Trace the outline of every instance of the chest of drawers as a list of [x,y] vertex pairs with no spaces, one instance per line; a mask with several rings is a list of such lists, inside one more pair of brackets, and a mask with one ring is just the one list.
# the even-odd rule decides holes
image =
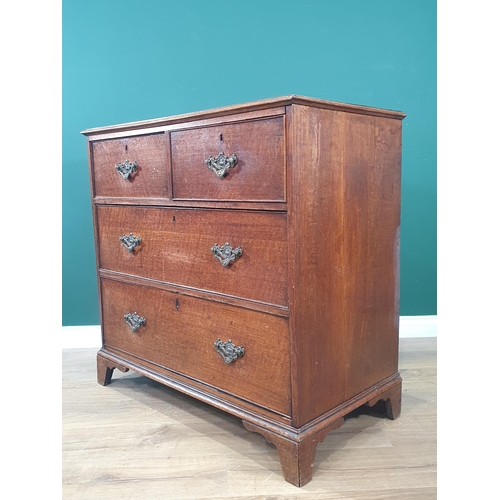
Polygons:
[[241,418],[245,427],[276,445],[285,480],[300,487],[311,479],[316,446],[330,430],[340,427],[346,414],[362,405],[385,401],[388,418],[395,419],[400,413],[401,379],[398,372],[399,248],[402,113],[295,96],[289,96],[166,118],[86,130],[91,178],[103,345],[97,355],[98,383],[108,385],[114,369],[132,370]]

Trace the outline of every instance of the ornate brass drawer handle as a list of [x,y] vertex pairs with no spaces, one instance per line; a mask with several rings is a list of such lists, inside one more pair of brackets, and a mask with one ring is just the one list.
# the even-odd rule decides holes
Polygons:
[[230,168],[234,167],[237,162],[237,158],[235,154],[233,154],[229,157],[226,157],[222,152],[218,152],[220,153],[215,157],[210,156],[209,158],[205,160],[205,164],[207,164],[208,168],[214,172],[218,178],[222,179],[226,176]]
[[216,348],[217,352],[223,359],[226,364],[230,364],[237,359],[243,356],[245,352],[244,348],[241,346],[235,346],[229,338],[227,342],[223,342],[218,338],[214,345]]
[[139,236],[135,237],[134,238],[133,233],[129,233],[128,237],[124,233],[119,239],[122,244],[128,251],[129,252],[133,252],[134,248],[139,245],[142,241],[141,237]]
[[226,242],[222,247],[216,244],[210,249],[214,255],[221,263],[224,267],[228,267],[230,263],[234,261],[242,255],[242,250],[239,246],[234,249]]
[[131,174],[135,172],[136,172],[138,166],[137,162],[131,162],[127,159],[126,161],[122,163],[118,163],[115,167],[118,172],[124,180],[128,180]]
[[147,320],[143,317],[139,317],[136,312],[133,313],[128,313],[124,315],[125,323],[129,326],[132,331],[132,332],[136,332],[140,327],[145,325]]

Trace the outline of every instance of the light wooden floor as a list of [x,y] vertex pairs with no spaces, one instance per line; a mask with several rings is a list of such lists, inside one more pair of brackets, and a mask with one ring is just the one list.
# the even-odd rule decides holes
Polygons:
[[382,417],[373,409],[360,409],[353,413],[340,429],[333,431],[318,445],[312,481],[300,489],[284,482],[275,448],[260,435],[246,431],[238,419],[131,372],[124,374],[115,370],[112,383],[104,388],[96,383],[95,362],[96,349],[63,350],[63,490],[63,499],[108,500],[205,499],[209,498],[277,500],[300,499],[395,499],[436,499],[436,339],[400,339],[400,370],[403,380],[402,414],[395,422]]

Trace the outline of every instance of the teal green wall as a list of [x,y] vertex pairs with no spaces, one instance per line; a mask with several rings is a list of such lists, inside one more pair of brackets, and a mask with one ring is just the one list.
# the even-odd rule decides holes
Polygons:
[[321,0],[301,1],[287,0],[63,0],[63,325],[85,325],[99,322],[92,222],[85,138],[79,132],[87,128],[178,114],[294,93],[319,98],[399,110],[408,114],[403,123],[403,179],[401,241],[401,315],[436,315],[436,0]]

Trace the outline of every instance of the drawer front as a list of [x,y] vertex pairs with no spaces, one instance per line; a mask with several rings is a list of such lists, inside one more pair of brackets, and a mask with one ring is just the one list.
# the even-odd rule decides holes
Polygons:
[[[231,124],[225,124],[195,129],[171,132],[173,195],[174,199],[198,200],[285,201],[285,179],[284,116],[274,118]],[[220,152],[228,158],[235,154],[236,160],[235,166],[229,167],[225,176],[218,177],[205,161],[210,157],[216,159]],[[216,164],[224,163],[224,158]]]
[[[290,414],[289,356],[286,319],[267,314],[215,303],[144,286],[126,284],[104,278],[101,282],[102,312],[104,345],[130,354],[200,381],[249,401],[286,415]],[[218,353],[214,343],[219,339],[225,343],[230,339],[236,347],[243,347],[244,352],[242,356],[227,364]],[[134,313],[145,320],[128,324],[123,316]],[[134,325],[144,323],[133,332]]]
[[[256,212],[134,207],[97,206],[97,215],[101,269],[111,270],[161,281],[282,306],[287,306],[287,265],[286,214]],[[239,246],[242,253],[225,268],[213,252],[214,245],[223,246],[227,242],[234,252]],[[130,236],[131,232],[133,238],[140,237],[141,242],[129,252],[120,241],[121,235]]]
[[[167,139],[165,133],[153,134],[97,141],[92,142],[92,151],[95,195],[113,197],[136,197],[167,198],[167,160]],[[127,176],[130,167],[126,166],[136,164],[135,170]],[[120,165],[119,169],[123,172],[123,176],[115,166]]]

